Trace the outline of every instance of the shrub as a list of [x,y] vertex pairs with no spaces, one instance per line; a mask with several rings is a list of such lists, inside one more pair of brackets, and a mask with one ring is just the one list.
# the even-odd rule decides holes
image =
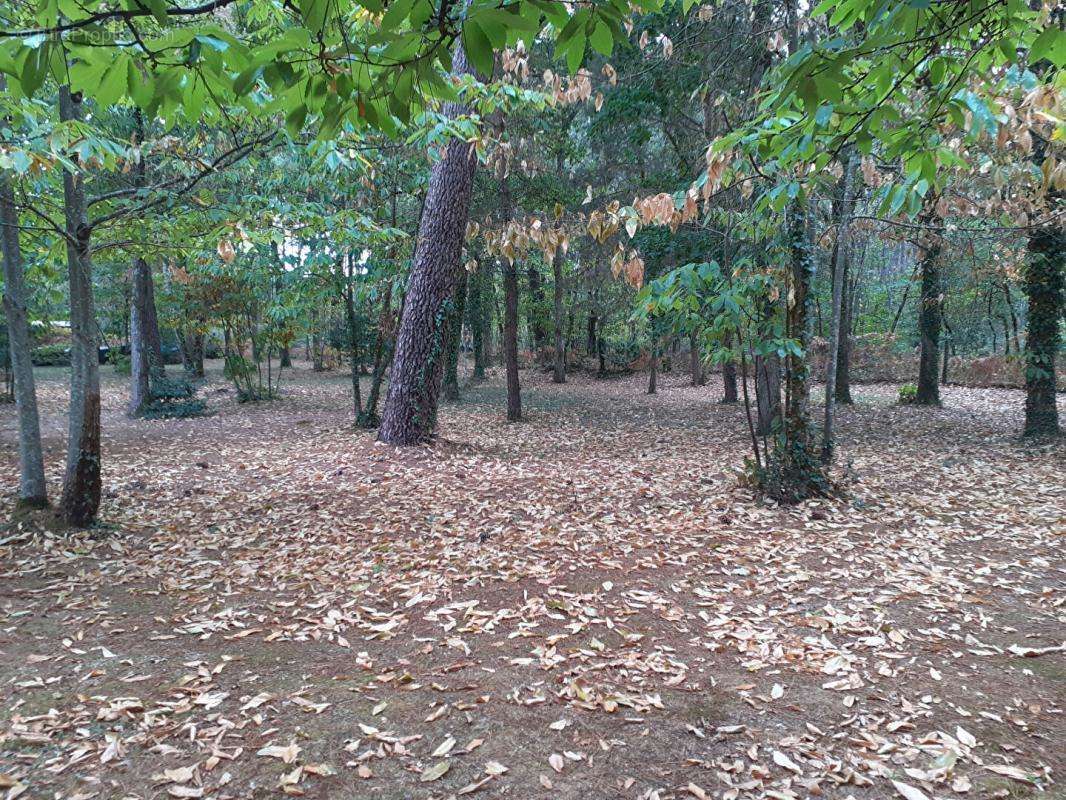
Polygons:
[[70,366],[71,363],[69,347],[64,344],[50,344],[38,347],[33,350],[31,356],[31,360],[34,366]]
[[132,361],[130,356],[121,352],[116,349],[111,349],[108,354],[108,361],[114,368],[115,373],[119,375],[131,375],[132,371]]
[[164,419],[198,417],[206,415],[206,402],[199,399],[192,399],[181,401],[154,399],[143,411],[141,416],[145,419],[155,420]]
[[899,404],[904,405],[913,404],[917,397],[917,386],[912,383],[902,384],[899,390],[898,397]]

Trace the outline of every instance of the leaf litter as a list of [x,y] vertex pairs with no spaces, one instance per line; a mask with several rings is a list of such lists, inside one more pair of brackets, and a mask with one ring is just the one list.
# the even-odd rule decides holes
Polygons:
[[[947,388],[942,412],[893,406],[893,386],[858,386],[859,404],[841,411],[841,448],[856,476],[845,497],[781,510],[738,489],[733,473],[744,453],[741,411],[716,405],[715,387],[686,387],[681,376],[665,376],[659,396],[646,397],[639,379],[599,382],[575,376],[562,388],[529,374],[527,422],[510,427],[500,420],[500,379],[468,389],[465,404],[443,408],[440,439],[431,447],[399,452],[347,427],[344,378],[298,370],[284,399],[263,408],[226,406],[214,418],[150,423],[125,420],[123,385],[104,380],[107,535],[62,535],[26,523],[2,537],[0,797],[133,798],[154,784],[173,797],[368,796],[450,797],[509,791],[523,797],[743,798],[862,797],[1010,797],[1015,788],[1048,789],[1062,783],[1063,569],[1061,546],[1066,514],[1062,444],[1028,450],[1014,440],[1021,404],[1018,391]],[[59,454],[65,401],[60,385],[41,386],[46,448]],[[13,486],[16,464],[10,455],[2,463],[4,481]]]

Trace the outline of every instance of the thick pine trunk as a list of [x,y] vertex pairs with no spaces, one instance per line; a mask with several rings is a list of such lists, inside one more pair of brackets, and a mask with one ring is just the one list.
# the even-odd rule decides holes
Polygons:
[[149,299],[148,282],[150,278],[149,267],[143,258],[136,258],[131,270],[132,284],[130,323],[131,391],[127,414],[133,417],[140,417],[151,403],[151,362],[148,331],[149,323],[148,309]]
[[[434,164],[427,192],[392,365],[389,388],[378,436],[379,441],[396,445],[412,445],[429,439],[435,418],[444,366],[445,306],[454,291],[459,276],[461,252],[468,218],[476,161],[473,145],[453,138],[447,146],[443,158]],[[453,71],[456,75],[473,74],[462,47],[458,45],[453,60]],[[467,113],[468,109],[459,104],[447,103],[442,111],[451,118]]]
[[[0,173],[0,241],[3,251],[4,284],[3,303],[7,322],[15,396],[18,414],[20,479],[18,505],[24,507],[35,508],[48,506],[33,368],[22,258],[19,240],[18,215],[15,207],[13,190],[5,175]],[[0,89],[4,88],[3,79],[0,75]]]
[[[101,493],[99,359],[91,274],[90,237],[82,175],[76,176],[64,170],[63,179],[71,314],[71,394],[69,416],[68,448],[60,513],[69,526],[85,527],[94,521],[100,505]],[[81,95],[73,96],[65,84],[59,91],[60,119],[64,121],[81,120]]]
[[449,315],[447,335],[448,344],[444,384],[444,398],[451,401],[460,401],[460,391],[458,373],[458,364],[462,341],[462,331],[469,277],[464,269],[456,288],[453,309]]
[[556,250],[553,258],[554,304],[554,313],[553,317],[554,329],[554,360],[553,383],[566,383],[566,353],[564,323],[564,285],[563,272],[564,256],[561,247]]
[[[941,402],[939,391],[939,353],[942,323],[942,295],[939,257],[941,248],[939,235],[934,231],[923,231],[920,247],[919,264],[921,283],[918,324],[920,339],[920,355],[917,391],[914,403],[920,405],[939,406]],[[932,210],[935,203],[935,198],[927,198],[925,209],[919,219],[924,226],[930,224],[934,218]]]
[[1060,433],[1056,396],[1056,358],[1061,346],[1060,322],[1066,309],[1066,233],[1059,221],[1053,220],[1047,224],[1036,228],[1030,234],[1024,278],[1024,289],[1028,303],[1025,352],[1026,378],[1025,423],[1023,433],[1027,436],[1048,436]]

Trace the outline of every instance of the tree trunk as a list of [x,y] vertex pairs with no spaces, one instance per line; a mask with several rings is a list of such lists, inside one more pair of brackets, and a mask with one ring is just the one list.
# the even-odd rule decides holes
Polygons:
[[150,273],[148,265],[143,258],[136,258],[131,273],[133,289],[131,303],[130,326],[131,390],[128,413],[132,417],[141,417],[152,401],[151,388],[151,363],[148,340],[148,309],[149,295],[148,284]]
[[[920,357],[917,391],[914,403],[920,405],[939,406],[941,402],[939,392],[939,352],[942,322],[941,306],[942,302],[941,278],[939,260],[941,247],[939,233],[927,230],[922,232],[922,240],[920,245],[919,266],[921,277],[921,289],[919,315]],[[918,220],[924,225],[929,225],[935,217],[933,211],[936,199],[930,196],[926,199],[925,207]]]
[[823,437],[821,457],[824,463],[829,463],[832,459],[834,448],[834,417],[836,394],[836,382],[842,330],[848,237],[852,211],[854,177],[857,167],[858,157],[854,151],[849,150],[839,188],[841,194],[836,215],[836,234],[833,254],[832,277],[832,303],[827,367],[826,371]]
[[656,394],[657,390],[657,381],[659,361],[660,357],[658,343],[653,343],[650,352],[649,372],[648,379],[647,394],[652,395]]
[[[354,275],[353,256],[349,253],[346,257],[348,268],[346,273],[343,260],[338,265],[343,282],[343,294],[346,325],[348,333],[353,405],[353,417],[357,421],[363,416],[363,409],[360,382],[360,338],[359,321],[355,310],[353,281]],[[284,366],[285,354],[283,349],[282,356],[282,366]]]
[[564,286],[563,277],[564,255],[561,247],[557,247],[553,258],[554,304],[554,360],[553,383],[566,383],[566,353],[564,323]]
[[392,284],[390,280],[386,285],[379,322],[375,348],[374,362],[369,392],[362,416],[357,419],[356,424],[360,427],[369,429],[377,427],[380,421],[377,414],[377,409],[384,373],[393,351],[393,321],[391,308]]
[[597,354],[598,338],[597,333],[598,319],[597,314],[590,310],[587,325],[586,354],[590,356]]
[[[736,362],[732,359],[722,364],[722,368],[724,395],[721,404],[730,404],[737,403],[739,399]],[[732,346],[732,334],[726,336],[725,345],[728,348]]]
[[[23,266],[19,240],[18,215],[14,202],[14,192],[5,175],[0,171],[0,239],[3,251],[4,284],[3,303],[7,322],[15,397],[18,411],[20,480],[18,506],[29,508],[42,508],[48,505],[47,489],[45,480],[29,326],[27,313]],[[0,91],[5,88],[2,75],[0,77]]]
[[839,348],[837,357],[835,391],[834,399],[837,404],[852,405],[854,401],[850,389],[850,359],[852,351],[852,308],[851,304],[856,288],[849,283],[850,255],[846,255],[844,261],[844,294],[842,299]]
[[190,378],[202,379],[204,375],[204,334],[197,329],[185,332],[183,352],[186,363],[185,368]]
[[471,332],[474,364],[472,378],[476,381],[485,380],[485,329],[483,317],[485,313],[485,305],[483,287],[486,277],[487,264],[479,264],[477,270],[468,277],[468,324]]
[[[445,304],[454,292],[459,275],[461,253],[467,222],[477,159],[471,144],[456,138],[449,141],[443,157],[433,166],[418,234],[390,376],[389,390],[378,436],[379,441],[396,445],[412,445],[429,439],[435,418],[444,366]],[[474,74],[462,46],[458,44],[453,59],[454,75]],[[446,102],[442,111],[446,117],[455,118],[469,111],[464,105]]]
[[444,397],[450,401],[460,401],[460,390],[458,372],[458,365],[462,342],[462,331],[469,276],[465,268],[456,287],[453,310],[449,315],[447,335],[447,354],[444,382]]
[[281,348],[280,355],[280,366],[283,368],[292,368],[291,350],[290,346],[286,345]]
[[154,280],[150,265],[146,267],[147,295],[145,311],[144,330],[151,378],[159,380],[165,378],[165,360],[162,352],[161,341],[154,290]]
[[755,380],[757,411],[757,426],[756,431],[759,436],[768,436],[774,431],[775,421],[780,417],[781,409],[781,363],[779,358],[775,355],[756,356],[754,360]]
[[[1044,225],[1034,228],[1030,234],[1024,276],[1024,290],[1028,303],[1025,352],[1025,367],[1026,388],[1024,436],[1048,436],[1060,433],[1056,396],[1056,357],[1061,346],[1060,323],[1066,308],[1066,234],[1060,221],[1053,219]],[[1061,192],[1049,192],[1049,201],[1061,200]],[[1049,208],[1055,208],[1054,202],[1049,202]]]
[[[99,508],[101,496],[99,359],[91,273],[90,238],[83,175],[76,176],[65,170],[63,175],[65,219],[71,312],[71,394],[69,416],[68,448],[60,513],[69,526],[86,527],[94,521]],[[82,117],[80,95],[72,95],[68,85],[62,85],[59,91],[60,120],[77,122]]]
[[540,354],[547,345],[547,331],[541,314],[542,288],[543,283],[542,277],[533,259],[531,259],[527,269],[527,276],[529,292],[529,327],[533,342],[535,353]]

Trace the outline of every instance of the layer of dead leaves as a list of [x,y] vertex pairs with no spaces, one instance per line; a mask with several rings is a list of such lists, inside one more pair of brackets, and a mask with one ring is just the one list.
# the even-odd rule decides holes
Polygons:
[[[440,440],[431,447],[398,452],[347,426],[345,378],[299,372],[280,402],[239,408],[217,382],[206,391],[218,415],[198,420],[134,423],[123,418],[124,386],[109,382],[105,392],[105,517],[114,530],[62,536],[25,523],[0,536],[0,797],[461,797],[800,798],[812,796],[929,798],[1019,796],[1059,787],[1062,780],[1064,633],[1062,534],[1066,524],[1063,444],[1029,448],[1016,441],[1022,395],[1011,391],[947,389],[944,411],[895,407],[893,387],[858,387],[859,406],[841,411],[843,498],[783,510],[739,490],[734,473],[745,453],[741,411],[717,405],[716,387],[688,388],[681,376],[667,376],[657,397],[645,397],[641,379],[550,385],[527,373],[527,423],[505,425],[499,381],[468,390],[466,403],[443,409]],[[60,467],[63,384],[46,381],[41,388],[50,461]],[[14,412],[3,410],[3,485],[15,486]]]

